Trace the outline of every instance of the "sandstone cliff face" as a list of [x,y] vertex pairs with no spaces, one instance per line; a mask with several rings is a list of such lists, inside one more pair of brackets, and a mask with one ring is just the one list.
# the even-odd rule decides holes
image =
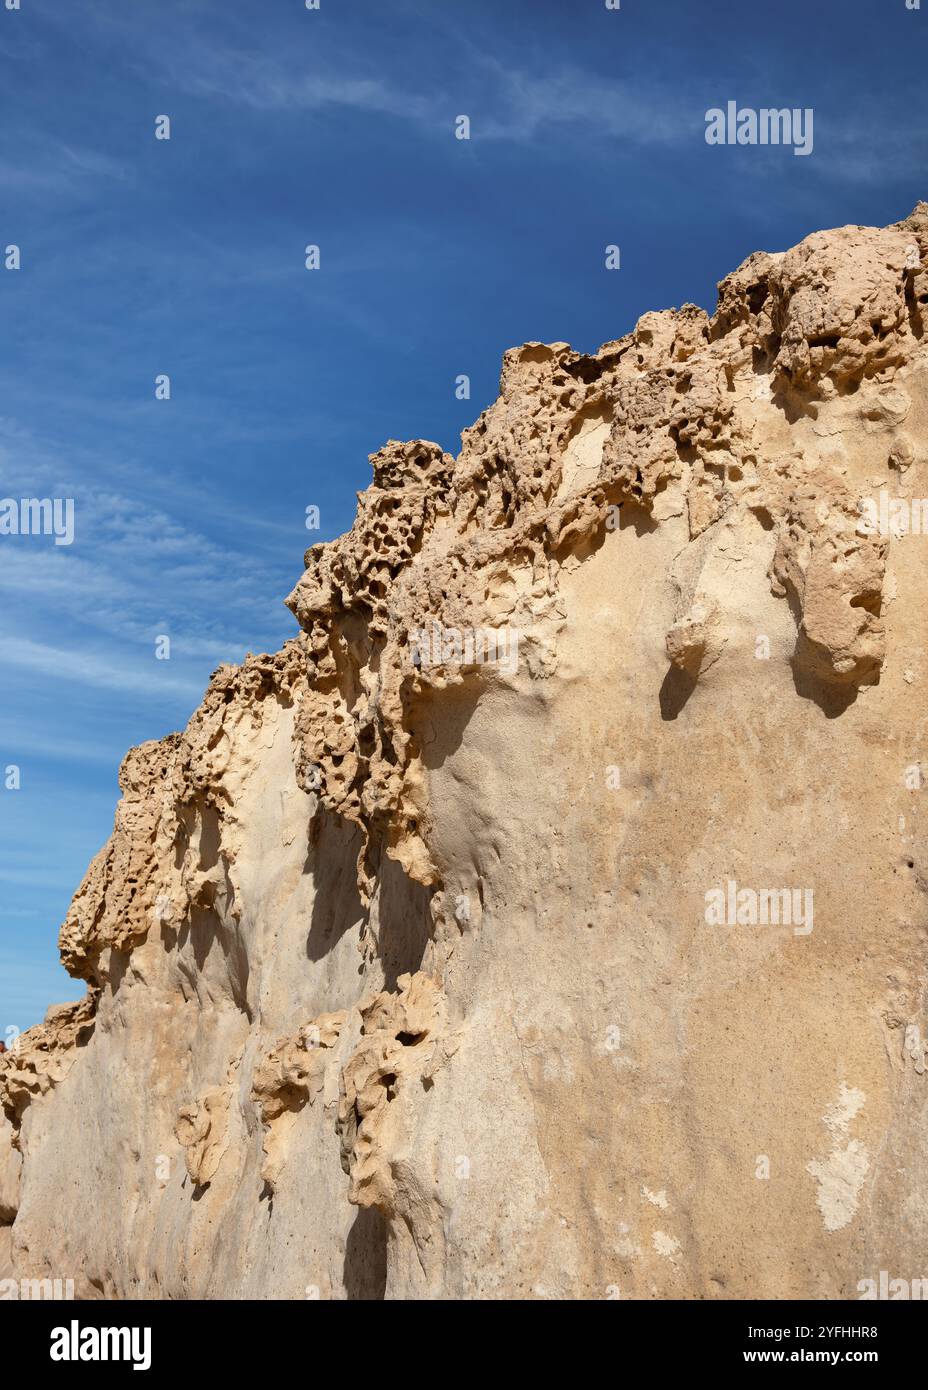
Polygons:
[[[385,445],[350,534],[311,550],[289,603],[301,630],[279,653],[218,670],[186,731],[128,753],[112,838],[91,865],[60,933],[63,962],[89,985],[81,1004],[57,1008],[0,1063],[0,1212],[16,1273],[74,1279],[79,1297],[857,1297],[862,1278],[928,1276],[928,911],[922,780],[927,688],[928,535],[904,534],[928,490],[928,205],[898,226],[819,232],[785,255],[755,254],[721,284],[718,309],[656,312],[592,356],[534,342],[505,354],[499,398],[465,434],[456,460],[428,441]],[[861,524],[861,501],[881,499],[896,528]]]

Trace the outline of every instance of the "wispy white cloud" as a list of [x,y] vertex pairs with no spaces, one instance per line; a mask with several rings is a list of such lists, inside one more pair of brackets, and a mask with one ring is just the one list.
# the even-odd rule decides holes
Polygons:
[[202,683],[172,676],[166,662],[156,661],[153,654],[146,665],[140,655],[137,661],[125,658],[117,660],[112,652],[104,653],[81,650],[74,646],[63,648],[17,636],[0,640],[0,659],[7,670],[24,670],[54,679],[66,686],[72,682],[125,693],[141,695],[151,702],[170,697],[196,701],[202,692]]
[[248,52],[216,49],[209,54],[209,61],[204,63],[202,51],[191,61],[181,63],[176,75],[185,90],[193,95],[232,99],[237,103],[264,110],[284,109],[317,110],[341,107],[392,115],[416,121],[430,120],[434,110],[434,99],[422,93],[403,93],[378,77],[288,72],[279,60]]
[[0,165],[0,182],[8,194],[47,194],[65,198],[77,196],[88,200],[98,196],[100,180],[115,181],[126,184],[134,182],[136,175],[131,165],[93,148],[65,143],[57,139],[31,133],[26,137],[7,140],[5,153]]
[[455,105],[454,94],[436,84],[429,92],[425,73],[422,90],[411,92],[384,78],[351,71],[352,61],[348,55],[339,73],[309,73],[291,66],[279,54],[272,59],[258,53],[215,48],[188,52],[173,70],[173,77],[189,94],[267,110],[317,111],[343,109],[395,117],[446,138],[456,115],[463,113],[472,117],[472,139],[526,143],[549,138],[557,127],[582,126],[586,139],[619,138],[636,145],[652,145],[692,136],[695,113],[686,109],[671,88],[651,78],[648,83],[604,79],[576,67],[564,66],[532,70],[516,68],[481,52],[473,56]]
[[[196,525],[198,510],[190,497],[176,503],[177,515],[91,480],[105,470],[102,461],[76,452],[73,458],[61,459],[54,446],[7,419],[0,421],[0,455],[6,496],[74,496],[74,544],[57,548],[49,536],[0,537],[0,652],[16,708],[24,715],[33,694],[53,683],[63,696],[80,689],[119,694],[138,706],[183,718],[199,703],[212,670],[221,663],[241,661],[248,650],[279,646],[296,628],[283,606],[281,577],[261,557],[259,539],[245,526],[250,563],[243,565],[239,551],[212,539]],[[170,660],[156,659],[156,638],[170,638]],[[202,492],[197,500],[203,523],[214,524]],[[300,555],[301,537],[294,526],[294,560]]]
[[4,747],[8,750],[15,750],[17,758],[40,758],[55,761],[94,763],[111,767],[118,765],[126,750],[119,738],[110,743],[64,737],[59,729],[51,729],[44,733],[39,733],[35,724],[29,724],[22,717],[15,721],[4,717],[3,734]]

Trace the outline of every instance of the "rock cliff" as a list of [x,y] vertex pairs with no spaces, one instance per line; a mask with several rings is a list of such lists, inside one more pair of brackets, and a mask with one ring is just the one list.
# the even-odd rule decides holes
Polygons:
[[57,1007],[0,1062],[0,1222],[15,1274],[74,1279],[79,1298],[854,1298],[867,1277],[928,1277],[928,842],[921,828],[928,653],[928,204],[897,225],[818,232],[784,254],[754,254],[721,284],[714,317],[693,306],[645,315],[630,334],[584,356],[563,343],[530,343],[505,353],[499,398],[464,435],[457,459],[429,441],[390,442],[376,454],[351,532],[311,550],[288,602],[300,629],[280,652],[218,669],[185,731],[129,751],[112,836],[88,869],[60,932],[62,962],[88,989],[80,1004]]

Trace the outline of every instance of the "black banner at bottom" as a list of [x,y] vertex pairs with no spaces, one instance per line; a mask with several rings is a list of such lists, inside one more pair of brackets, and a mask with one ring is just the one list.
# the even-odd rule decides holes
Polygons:
[[[433,1337],[438,1355],[448,1355],[445,1333],[470,1334],[483,1325],[503,1338],[498,1361],[507,1345],[515,1352],[522,1328],[511,1322],[512,1303],[436,1301],[420,1306],[404,1333],[403,1303],[393,1302],[382,1311],[367,1303],[359,1326],[357,1305],[349,1302],[61,1302],[22,1299],[15,1304],[15,1344],[23,1373],[46,1368],[66,1379],[75,1372],[141,1372],[153,1377],[197,1374],[241,1376],[252,1356],[304,1354],[307,1373],[318,1373],[317,1357],[324,1363],[327,1336],[347,1336],[368,1346],[383,1337],[384,1356],[393,1357],[408,1335],[420,1357]],[[894,1372],[918,1363],[926,1326],[920,1301],[796,1302],[642,1302],[606,1301],[547,1306],[542,1334],[533,1333],[528,1347],[561,1346],[561,1335],[583,1335],[584,1360],[596,1352],[596,1338],[603,1337],[602,1353],[614,1364],[620,1336],[622,1363],[635,1356],[655,1373],[678,1370],[705,1371],[763,1366],[818,1366],[840,1370],[855,1366]],[[486,1370],[487,1345],[472,1341],[474,1361]],[[453,1341],[456,1370],[462,1367],[460,1340]],[[491,1326],[508,1311],[507,1322]]]

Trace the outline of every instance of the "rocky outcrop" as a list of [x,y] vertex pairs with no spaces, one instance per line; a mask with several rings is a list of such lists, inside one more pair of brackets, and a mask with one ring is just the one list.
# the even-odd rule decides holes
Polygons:
[[287,1140],[295,1118],[307,1103],[312,1104],[324,1090],[327,1074],[333,1076],[329,1061],[338,1056],[333,1050],[347,1018],[347,1010],[327,1014],[300,1029],[294,1038],[282,1038],[255,1067],[252,1098],[260,1104],[262,1121],[265,1127],[264,1148],[266,1159],[261,1176],[272,1191],[289,1154]]
[[31,1030],[0,1058],[0,1102],[5,1116],[12,1128],[11,1143],[18,1148],[18,1135],[24,1113],[33,1100],[46,1094],[67,1075],[77,1056],[77,1049],[87,1044],[93,1033],[98,991],[93,988],[77,1003],[52,1006],[47,1012],[45,1023]]
[[915,526],[861,524],[864,516],[917,517],[928,483],[928,205],[895,226],[819,232],[785,254],[756,253],[722,283],[714,317],[693,306],[645,315],[631,334],[585,356],[562,344],[529,343],[505,353],[499,398],[464,435],[456,459],[428,441],[384,445],[350,533],[311,550],[288,602],[300,629],[279,653],[218,670],[186,730],[127,754],[112,837],[91,865],[61,929],[61,957],[89,994],[24,1036],[0,1063],[5,1152],[0,1209],[21,1274],[73,1278],[84,1297],[850,1297],[882,1268],[907,1279],[928,1274],[926,851],[921,827],[928,538]]

